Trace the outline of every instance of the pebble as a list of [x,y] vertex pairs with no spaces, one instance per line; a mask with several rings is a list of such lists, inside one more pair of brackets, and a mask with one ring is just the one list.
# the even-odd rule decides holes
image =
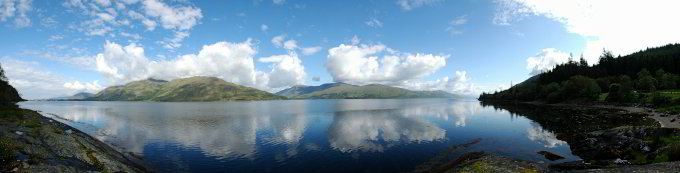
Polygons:
[[19,135],[23,135],[24,133],[20,131],[15,131],[15,134]]
[[69,129],[65,131],[67,134],[72,134],[72,130],[70,129]]

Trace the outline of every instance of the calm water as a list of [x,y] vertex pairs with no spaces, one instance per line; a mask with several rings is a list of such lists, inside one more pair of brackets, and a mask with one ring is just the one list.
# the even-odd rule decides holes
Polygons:
[[536,153],[545,150],[567,157],[564,161],[580,160],[570,153],[568,144],[555,138],[554,134],[545,130],[538,124],[521,116],[512,115],[506,111],[485,107],[475,101],[460,101],[445,99],[406,99],[354,100],[294,100],[271,101],[190,103],[120,102],[58,102],[36,101],[20,103],[20,107],[42,111],[45,116],[50,116],[79,129],[126,152],[131,152],[144,157],[153,167],[162,171],[183,172],[394,172],[409,171],[450,146],[482,138],[481,142],[459,153],[474,151],[486,151],[520,159],[551,162]]

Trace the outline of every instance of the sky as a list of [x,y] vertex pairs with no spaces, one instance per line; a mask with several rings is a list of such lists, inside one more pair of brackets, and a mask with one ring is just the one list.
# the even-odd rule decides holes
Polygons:
[[647,48],[680,42],[680,22],[673,22],[680,18],[680,1],[672,0],[441,0],[334,0],[314,1],[292,0],[228,0],[224,1],[150,0],[78,0],[56,1],[0,0],[0,62],[11,84],[27,99],[40,99],[71,95],[80,92],[97,92],[107,87],[150,78],[169,80],[194,76],[215,76],[234,83],[274,92],[296,85],[318,85],[331,82],[342,82],[359,85],[382,84],[416,90],[442,90],[457,94],[473,96],[482,93],[505,88],[569,60],[569,55],[577,58],[582,55],[591,64],[596,64],[603,49],[610,50],[616,55],[624,55]]

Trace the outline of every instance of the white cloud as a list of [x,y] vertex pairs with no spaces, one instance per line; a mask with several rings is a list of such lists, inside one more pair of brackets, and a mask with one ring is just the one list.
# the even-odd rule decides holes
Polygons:
[[[381,44],[373,45],[346,45],[342,44],[329,50],[326,65],[328,71],[335,81],[359,84],[375,83],[390,84],[400,83],[407,80],[420,78],[433,73],[437,70],[446,65],[446,59],[450,56],[446,55],[438,55],[415,53],[417,54],[407,53],[400,53],[392,50]],[[378,56],[383,53],[386,54],[381,57]]]
[[291,40],[285,40],[287,36],[284,34],[280,35],[279,35],[272,38],[271,43],[275,45],[275,47],[279,48],[283,47],[285,49],[292,51],[299,48],[298,45],[297,41],[295,40],[289,39]]
[[398,0],[397,3],[402,9],[408,11],[421,6],[427,5],[431,5],[440,1],[442,0]]
[[260,28],[262,30],[260,31],[266,32],[267,31],[269,27],[267,26],[268,25],[262,24]]
[[364,23],[367,25],[374,28],[381,28],[383,27],[383,23],[376,18],[373,17],[371,18],[367,21]]
[[284,34],[285,35],[280,35],[273,37],[271,41],[273,45],[274,44],[277,48],[278,47],[284,46],[283,45],[286,35]]
[[185,38],[189,36],[189,32],[183,31],[176,31],[174,37],[172,38],[165,38],[163,39],[165,40],[156,42],[164,46],[164,48],[171,49],[179,48],[182,44],[181,43]]
[[91,83],[87,82],[83,83],[79,82],[80,81],[68,82],[64,83],[63,87],[69,89],[77,91],[84,91],[92,93],[95,93],[103,89],[103,87],[98,84],[98,80],[97,82],[96,80]]
[[297,48],[298,48],[297,43],[297,41],[295,40],[288,40],[283,43],[283,48],[289,50],[293,50]]
[[358,37],[359,36],[354,35],[351,39],[352,40],[350,40],[352,45],[356,45],[359,44],[360,40]]
[[133,0],[118,1],[102,0],[91,1],[69,0],[62,4],[70,11],[80,11],[82,15],[90,18],[81,22],[76,26],[70,28],[84,33],[89,36],[115,37],[116,33],[127,33],[127,38],[136,38],[134,33],[127,28],[136,28],[134,21],[139,21],[144,28],[148,31],[153,31],[158,26],[172,33],[172,36],[168,36],[155,42],[168,49],[174,49],[180,47],[184,39],[188,37],[192,28],[199,24],[203,16],[200,8],[184,3],[176,3],[154,0],[145,0],[141,1]]
[[145,79],[151,77],[169,80],[179,78],[195,76],[214,76],[237,84],[255,87],[262,89],[269,90],[303,83],[305,73],[301,61],[293,51],[287,55],[277,55],[260,59],[261,62],[272,63],[270,73],[256,70],[254,64],[254,58],[256,51],[250,40],[241,43],[219,42],[210,45],[206,45],[196,54],[189,54],[180,56],[175,59],[154,61],[150,60],[145,56],[143,48],[133,43],[124,47],[115,43],[107,42],[102,53],[98,54],[96,59],[97,71],[107,77],[111,84],[122,84],[131,81]]
[[665,0],[631,1],[604,0],[598,1],[585,0],[565,1],[516,0],[515,0],[496,0],[498,9],[492,22],[502,25],[510,25],[513,21],[517,21],[530,16],[544,16],[562,23],[568,32],[578,34],[584,37],[587,41],[583,51],[585,58],[591,64],[596,62],[603,48],[612,51],[617,54],[625,55],[645,48],[680,42],[680,34],[676,34],[680,27],[680,22],[668,22],[677,20],[679,16],[676,7],[680,6],[680,1]]
[[[305,72],[303,67],[302,62],[295,53],[293,53],[286,55],[276,55],[268,57],[257,59],[261,62],[275,63],[271,71],[268,76],[269,80],[267,84],[267,88],[281,88],[304,83]],[[270,80],[275,79],[277,80]]]
[[48,40],[50,41],[54,41],[61,40],[65,37],[62,35],[54,35],[50,36]]
[[28,50],[22,51],[21,56],[34,56],[40,58],[46,59],[47,60],[59,62],[75,66],[80,68],[87,69],[94,69],[93,67],[95,64],[94,57],[86,55],[84,51],[76,48],[71,48],[66,55],[60,55],[49,52],[38,51],[32,50]]
[[323,48],[320,46],[312,46],[314,47],[310,47],[302,48],[302,54],[305,55],[312,55],[320,51]]
[[27,27],[31,26],[31,21],[28,15],[29,12],[33,10],[32,4],[32,0],[4,0],[0,2],[0,21],[6,21],[11,18],[14,18],[14,23],[17,28]]
[[[23,98],[28,99],[41,99],[71,95],[81,91],[87,91],[96,92],[97,85],[98,85],[96,81],[91,83],[87,82],[80,82],[76,81],[71,83],[72,84],[77,82],[81,85],[86,86],[85,88],[75,88],[70,84],[68,88],[64,86],[64,81],[70,81],[68,79],[45,70],[38,62],[28,61],[24,61],[5,57],[1,59],[3,63],[2,66],[5,71],[11,85],[17,89]],[[91,86],[88,89],[87,86]],[[95,89],[93,90],[87,90],[89,89]]]
[[444,77],[439,79],[427,81],[421,80],[408,80],[396,85],[401,87],[413,90],[427,90],[429,91],[440,90],[456,94],[471,96],[475,96],[481,93],[481,88],[468,80],[467,73],[466,71],[455,71],[455,75],[452,77]]
[[536,75],[549,70],[553,69],[556,65],[564,63],[569,61],[569,53],[562,52],[553,48],[546,48],[539,53],[534,56],[530,57],[526,60],[527,64],[526,69],[531,70],[530,75]]
[[468,19],[467,20],[467,15],[462,15],[464,16],[459,16],[455,18],[451,21],[449,22],[449,26],[444,30],[450,33],[452,35],[462,34],[463,32],[463,30],[459,27],[467,23]]
[[107,7],[111,5],[111,1],[109,0],[95,0],[95,2],[104,7]]
[[280,5],[285,3],[287,1],[285,0],[273,0],[273,3],[277,5]]
[[143,15],[137,12],[131,10],[131,11],[128,12],[128,15],[133,19],[141,20],[142,22],[142,23],[148,31],[153,31],[157,25],[158,24],[154,21],[149,19]]
[[188,30],[192,28],[197,25],[201,18],[203,17],[200,9],[198,8],[188,6],[176,7],[172,7],[167,5],[162,2],[155,0],[144,0],[143,4],[146,14],[153,17],[158,17],[162,26],[167,29]]
[[142,39],[142,37],[138,34],[133,34],[125,32],[121,32],[120,35],[127,38],[132,40],[133,41],[138,41]]

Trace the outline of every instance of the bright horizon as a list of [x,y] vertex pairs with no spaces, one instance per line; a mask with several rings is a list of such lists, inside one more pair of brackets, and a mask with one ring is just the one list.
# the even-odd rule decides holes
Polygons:
[[624,55],[648,48],[680,42],[680,23],[675,22],[680,16],[676,9],[680,2],[671,0],[643,1],[592,1],[588,0],[568,1],[512,0],[478,1],[427,0],[331,1],[260,0],[219,2],[207,1],[108,0],[33,1],[28,0],[0,1],[0,32],[3,39],[0,43],[0,61],[11,84],[27,99],[39,99],[70,95],[80,92],[96,92],[110,86],[148,78],[169,80],[200,75],[218,77],[227,81],[272,92],[278,91],[294,85],[319,85],[332,82],[342,82],[359,85],[376,83],[416,90],[442,90],[457,94],[470,95],[506,88],[512,83],[518,83],[535,74],[567,61],[570,53],[576,58],[582,54],[590,65],[595,63],[603,49],[611,50],[615,55]]

